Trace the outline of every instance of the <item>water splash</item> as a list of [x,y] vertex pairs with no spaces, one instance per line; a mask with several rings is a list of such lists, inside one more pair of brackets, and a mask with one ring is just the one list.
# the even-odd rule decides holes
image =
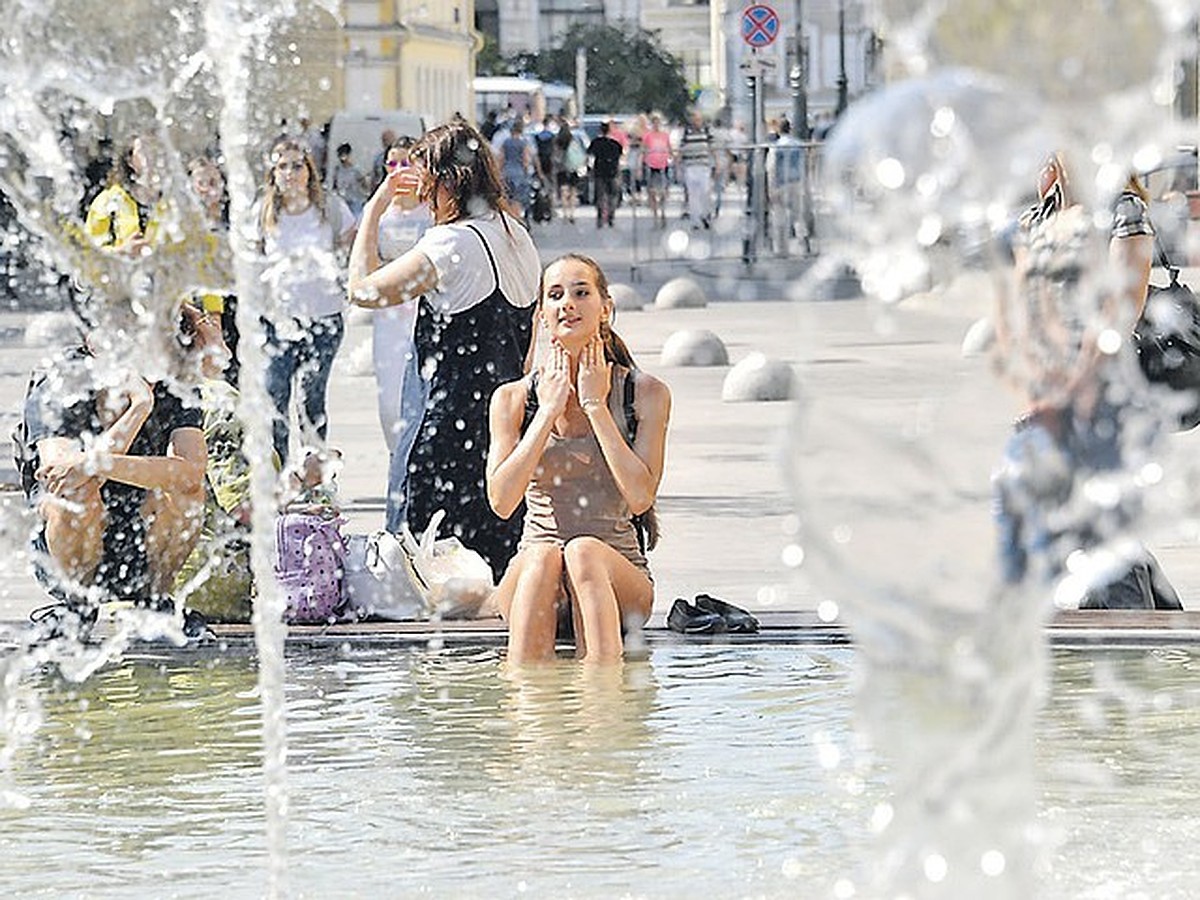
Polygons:
[[[1031,200],[1040,163],[1054,149],[1078,161],[1078,196],[1087,208],[1104,210],[1131,169],[1167,154],[1181,135],[1168,114],[1174,91],[1164,91],[1181,5],[1142,2],[1013,4],[883,1],[879,26],[890,49],[891,83],[848,109],[825,146],[825,184],[834,224],[825,266],[843,262],[858,272],[872,305],[867,314],[872,341],[858,351],[877,372],[873,396],[849,398],[834,390],[805,392],[790,462],[800,506],[803,565],[854,630],[862,668],[858,691],[863,757],[887,770],[894,794],[870,823],[878,844],[863,879],[871,896],[982,897],[1031,896],[1048,852],[1035,827],[1035,783],[1030,748],[1045,666],[1042,626],[1053,609],[1049,591],[1001,587],[990,510],[990,475],[1021,402],[977,359],[964,359],[957,349],[970,323],[992,314],[1012,271],[998,236]],[[923,366],[904,349],[911,344],[937,344],[946,351]]]

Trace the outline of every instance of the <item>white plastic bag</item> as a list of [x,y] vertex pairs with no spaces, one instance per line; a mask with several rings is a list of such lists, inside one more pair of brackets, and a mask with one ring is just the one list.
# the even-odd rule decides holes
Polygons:
[[490,566],[480,554],[464,546],[457,537],[436,538],[437,529],[445,515],[441,510],[435,513],[420,540],[416,540],[407,526],[403,527],[401,540],[413,571],[415,585],[424,597],[426,614],[446,619],[475,617],[494,589]]
[[391,620],[416,620],[426,618],[427,608],[424,594],[415,583],[408,556],[398,537],[387,531],[379,531],[369,535],[357,534],[349,536],[343,586],[347,601],[347,611],[361,618],[376,617]]

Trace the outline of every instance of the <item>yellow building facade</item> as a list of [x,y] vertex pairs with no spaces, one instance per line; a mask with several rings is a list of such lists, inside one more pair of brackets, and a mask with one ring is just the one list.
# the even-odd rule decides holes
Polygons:
[[340,78],[343,109],[363,110],[404,109],[419,113],[432,123],[444,121],[457,112],[469,117],[472,107],[472,82],[479,39],[473,28],[475,0],[346,0],[341,4],[343,48]]

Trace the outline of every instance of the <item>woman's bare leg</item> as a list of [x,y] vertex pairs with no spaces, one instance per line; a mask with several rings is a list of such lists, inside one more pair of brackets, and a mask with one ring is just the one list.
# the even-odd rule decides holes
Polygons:
[[557,604],[562,592],[563,550],[557,544],[531,544],[520,551],[510,563],[493,596],[493,604],[508,624],[508,661],[517,664],[546,661],[554,658],[557,617]]
[[576,639],[581,658],[590,661],[612,661],[620,659],[623,652],[622,623],[640,627],[649,617],[653,602],[653,585],[649,578],[617,551],[600,540],[592,537],[581,537],[569,541],[564,548],[563,555],[572,596],[578,610]]
[[66,577],[82,585],[90,584],[102,557],[104,532],[107,524],[107,517],[98,482],[87,485],[66,499],[47,494],[40,500],[39,511],[45,522],[45,537],[50,556]]
[[151,579],[151,592],[163,597],[170,593],[177,575],[195,546],[203,524],[205,514],[203,490],[192,494],[169,494],[159,491],[149,491],[142,507],[142,516],[146,526],[146,550]]

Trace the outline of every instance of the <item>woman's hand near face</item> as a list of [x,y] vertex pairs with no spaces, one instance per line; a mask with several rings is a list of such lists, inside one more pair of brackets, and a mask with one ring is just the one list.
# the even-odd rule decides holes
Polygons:
[[597,401],[605,407],[610,388],[611,364],[605,358],[603,341],[597,334],[584,346],[580,353],[577,381],[577,394],[581,405],[586,403],[590,405],[592,401]]
[[411,166],[396,166],[391,168],[368,202],[382,211],[389,205],[394,198],[399,198],[406,208],[416,205],[421,178]]
[[571,383],[569,355],[559,342],[554,341],[551,346],[550,357],[542,367],[536,390],[539,408],[544,409],[554,420],[565,411],[573,388]]

